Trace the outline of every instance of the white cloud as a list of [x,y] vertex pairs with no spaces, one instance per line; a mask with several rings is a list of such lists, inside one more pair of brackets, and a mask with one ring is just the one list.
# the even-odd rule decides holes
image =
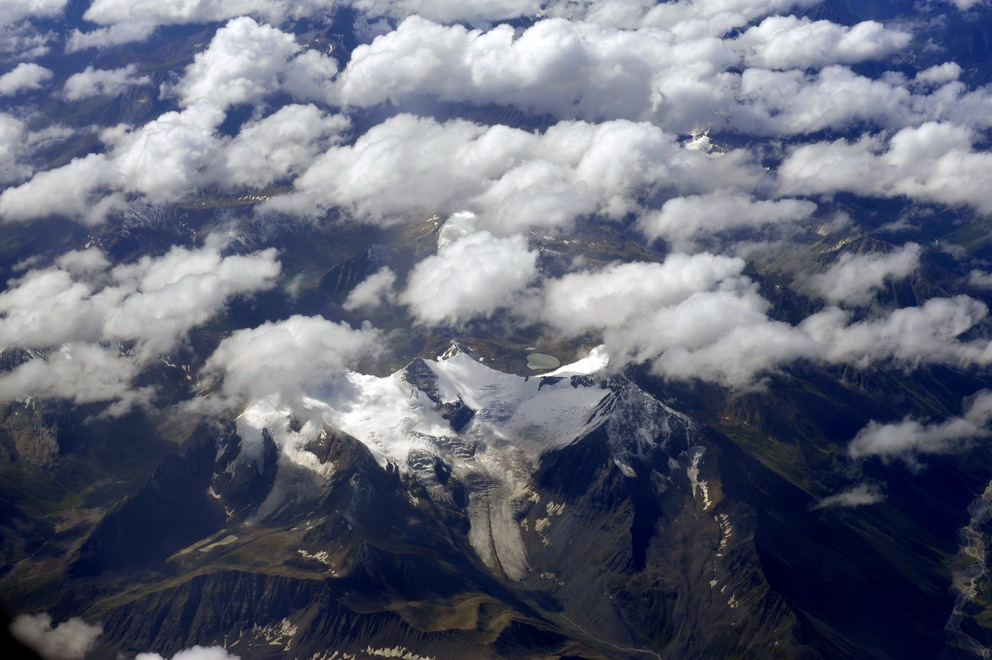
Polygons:
[[69,0],[4,0],[3,11],[0,15],[0,26],[14,23],[29,18],[49,18],[61,14]]
[[[210,102],[202,101],[179,112],[167,112],[137,129],[121,125],[104,131],[101,137],[110,148],[107,153],[90,155],[53,170],[37,173],[31,180],[0,193],[0,217],[8,221],[22,221],[58,214],[89,223],[103,222],[107,214],[123,206],[127,195],[141,195],[144,201],[161,205],[183,201],[202,187],[217,185],[224,187],[262,186],[291,177],[306,168],[327,145],[340,141],[342,132],[348,128],[348,120],[340,115],[329,116],[311,106],[287,105],[271,116],[247,122],[235,139],[222,136],[217,132],[226,115]],[[5,121],[0,114],[0,141],[6,124],[17,153],[15,137],[24,128],[15,121]],[[12,175],[29,172],[13,156]],[[30,139],[37,142],[43,135],[33,134]],[[0,167],[4,164],[4,153],[0,149]]]
[[815,4],[820,0],[676,0],[671,2],[659,3],[654,0],[559,0],[548,3],[546,9],[547,13],[572,19],[580,19],[607,26],[623,28],[652,27],[669,29],[684,37],[710,36],[719,37],[736,28],[745,26],[762,16]]
[[82,660],[102,632],[102,626],[88,624],[80,618],[72,618],[53,627],[51,616],[46,613],[31,615],[21,615],[15,618],[10,627],[10,632],[14,637],[34,650],[46,660]]
[[198,187],[209,183],[209,177],[204,175],[214,163],[222,144],[215,132],[225,116],[216,106],[202,102],[180,112],[168,112],[139,128],[116,137],[112,156],[115,169],[120,177],[118,185],[140,193],[154,203],[164,203],[184,198]]
[[662,264],[639,262],[613,264],[599,271],[574,273],[545,283],[544,318],[557,328],[569,334],[578,334],[592,330],[601,330],[627,323],[654,309],[683,302],[695,293],[710,290],[722,282],[740,275],[746,263],[741,259],[704,253],[691,256],[677,253],[670,255]]
[[[369,44],[357,47],[335,83],[334,97],[342,104],[365,107],[389,101],[399,105],[426,96],[457,102],[505,104],[566,119],[575,118],[597,121],[619,118],[648,121],[680,134],[730,124],[734,130],[765,135],[798,134],[828,129],[842,130],[861,121],[896,129],[933,120],[947,120],[974,126],[987,126],[992,115],[992,94],[985,88],[971,90],[950,78],[951,66],[924,73],[919,83],[890,72],[878,80],[858,75],[842,65],[885,56],[904,47],[910,35],[869,21],[850,27],[792,17],[772,17],[732,41],[663,27],[624,29],[575,20],[547,19],[519,32],[504,24],[486,31],[436,23],[414,16]],[[947,83],[937,89],[920,83],[928,79]],[[802,70],[815,65],[823,70],[807,74]],[[673,8],[677,3],[662,3],[657,8]]]
[[644,213],[637,222],[643,234],[650,240],[662,238],[678,247],[693,240],[728,230],[761,227],[767,225],[803,220],[815,213],[816,205],[810,201],[797,200],[756,201],[749,194],[722,191],[718,191],[707,195],[696,195],[674,198],[666,202],[660,210]]
[[22,180],[31,174],[33,169],[28,162],[33,152],[40,147],[48,146],[71,135],[72,130],[55,125],[51,126],[37,132],[28,131],[26,122],[22,119],[9,114],[0,112],[0,184],[9,184]]
[[992,273],[990,273],[976,269],[969,272],[968,282],[970,285],[980,288],[992,288]]
[[886,460],[899,458],[913,465],[918,454],[946,453],[961,450],[969,440],[991,436],[989,424],[992,419],[992,392],[983,389],[967,402],[964,415],[928,425],[908,417],[899,423],[885,424],[873,421],[860,431],[848,447],[849,454],[855,458],[878,456]]
[[26,126],[22,120],[8,114],[0,113],[0,184],[16,181],[31,173],[31,168],[20,161],[27,151],[25,143]]
[[82,158],[73,159],[69,164],[56,169],[37,173],[33,178],[17,187],[7,189],[0,193],[0,217],[7,221],[21,221],[53,215],[69,216],[90,223],[102,222],[108,209],[107,202],[101,203],[102,196],[99,192],[113,186],[118,180],[118,172],[111,162],[101,154],[91,154]]
[[104,28],[99,28],[85,33],[75,28],[70,34],[66,46],[66,53],[73,53],[92,48],[102,49],[133,42],[144,41],[153,33],[156,27],[155,23],[145,20],[129,20],[113,24]]
[[756,287],[740,282],[735,290],[720,290],[696,293],[677,305],[662,308],[635,320],[630,328],[612,329],[603,334],[607,347],[616,346],[621,355],[638,362],[649,361],[654,372],[680,380],[700,379],[738,388],[746,388],[755,385],[759,377],[799,358],[813,357],[819,352],[815,342],[804,333],[785,323],[767,318],[768,303],[756,293]]
[[484,22],[508,19],[521,16],[535,16],[541,9],[544,4],[539,0],[478,0],[474,2],[461,2],[449,0],[348,0],[347,4],[351,5],[365,14],[372,16],[406,17],[412,15],[422,16],[428,19],[445,23],[465,22],[469,23]]
[[876,504],[882,501],[886,498],[878,486],[873,484],[860,484],[841,492],[824,498],[813,508],[819,509],[839,507],[852,508]]
[[948,0],[959,9],[963,11],[971,9],[977,6],[986,4],[986,0]]
[[825,20],[818,21],[792,16],[774,16],[765,19],[733,41],[733,47],[741,53],[747,65],[760,68],[783,69],[819,67],[831,64],[850,64],[886,56],[902,49],[909,43],[912,34],[887,28],[875,21],[865,21],[850,27],[838,25]]
[[138,85],[148,85],[151,81],[150,76],[136,76],[137,66],[132,64],[122,68],[110,70],[100,70],[88,65],[82,72],[71,75],[64,84],[63,92],[67,100],[73,101],[100,95],[107,95],[114,96],[123,93],[128,87]]
[[36,64],[23,61],[12,70],[0,76],[0,96],[11,96],[21,92],[39,89],[53,77],[53,71]]
[[[160,257],[145,256],[134,263],[113,267],[99,250],[74,251],[61,256],[53,267],[31,270],[0,294],[0,346],[42,349],[62,346],[47,356],[36,357],[0,376],[0,401],[30,397],[68,399],[78,403],[113,401],[106,414],[115,415],[147,402],[153,391],[149,388],[135,389],[130,385],[143,366],[160,354],[172,350],[190,329],[217,314],[233,296],[252,293],[270,287],[280,268],[273,248],[247,255],[221,256],[222,240],[212,236],[204,248],[192,250],[176,246]],[[125,355],[113,347],[122,342],[133,342],[133,348]]]
[[901,126],[918,118],[912,112],[912,93],[906,88],[857,75],[846,67],[833,65],[809,76],[798,70],[777,71],[755,68],[746,69],[740,77],[740,96],[742,103],[735,111],[734,123],[749,131],[765,135],[798,134],[829,129],[842,129],[857,122],[872,122],[884,126]]
[[254,292],[271,286],[279,268],[274,248],[248,255],[222,256],[218,245],[214,244],[197,250],[175,247],[160,257],[146,256],[132,264],[118,266],[108,271],[109,263],[100,251],[71,252],[62,256],[55,267],[32,270],[19,279],[11,281],[0,297],[0,345],[43,348],[70,342],[100,342],[137,341],[136,354],[143,359],[171,350],[190,328],[204,322],[219,311],[232,296]]
[[479,317],[490,317],[498,309],[511,306],[517,299],[518,294],[536,275],[537,250],[528,250],[527,240],[518,234],[507,238],[495,238],[489,232],[481,231],[458,239],[441,247],[436,255],[424,259],[412,271],[406,288],[399,297],[400,301],[408,305],[415,318],[427,324],[457,324]]
[[900,249],[887,253],[866,253],[862,254],[842,253],[826,272],[814,275],[809,283],[812,290],[835,304],[839,303],[862,304],[869,301],[873,293],[889,280],[905,278],[917,269],[922,250],[919,244],[909,242]]
[[286,19],[303,17],[329,8],[328,0],[94,0],[83,17],[88,21],[105,25],[139,21],[161,25],[217,22],[249,14],[260,16],[271,22],[279,22]]
[[36,357],[0,375],[0,401],[23,401],[28,398],[68,400],[76,404],[114,402],[102,413],[109,416],[121,415],[136,405],[147,405],[153,392],[150,388],[134,388],[131,384],[139,372],[139,363],[123,355],[118,350],[91,344],[74,343],[64,345],[54,352],[44,357]]
[[339,142],[343,133],[350,125],[348,119],[341,115],[327,115],[312,105],[288,105],[267,117],[246,123],[238,135],[224,150],[222,173],[216,176],[227,184],[261,187],[298,174],[331,144]]
[[518,17],[551,16],[583,21],[616,28],[659,27],[690,35],[721,36],[733,28],[743,26],[757,18],[778,11],[815,4],[818,0],[678,0],[662,3],[651,0],[553,0],[542,2],[535,0],[482,0],[469,3],[450,0],[348,0],[348,4],[372,17],[387,16],[398,18],[415,15],[443,23],[466,23],[477,25]]
[[5,17],[0,15],[0,56],[4,56],[9,60],[20,62],[31,61],[47,54],[51,51],[50,44],[58,39],[54,31],[45,31],[38,28],[29,20],[13,23],[4,23]]
[[768,317],[769,302],[758,295],[756,284],[742,274],[744,260],[706,254],[689,255],[671,254],[663,264],[633,263],[611,265],[598,271],[571,274],[545,283],[541,318],[566,335],[575,336],[591,332],[600,333],[613,364],[648,362],[656,373],[680,380],[702,379],[741,389],[755,385],[761,377],[801,358],[824,364],[849,364],[861,367],[888,361],[901,368],[914,368],[922,364],[985,365],[992,363],[992,344],[982,340],[962,341],[957,338],[988,316],[986,305],[966,296],[930,299],[923,306],[899,309],[887,315],[851,323],[851,314],[832,306],[794,326]]
[[430,119],[400,114],[370,129],[353,144],[329,149],[296,181],[296,193],[271,199],[262,209],[316,216],[333,207],[344,208],[359,220],[389,225],[419,214],[473,212],[479,217],[475,225],[497,235],[508,235],[536,227],[566,227],[580,214],[599,213],[618,219],[638,208],[638,197],[665,186],[688,192],[706,191],[718,186],[753,187],[762,175],[746,151],[733,151],[719,158],[681,148],[674,138],[652,124],[615,121],[602,123],[560,122],[541,135],[500,125],[488,127],[460,120],[440,124]]
[[283,32],[269,25],[260,24],[250,17],[243,16],[232,20],[217,31],[206,50],[196,55],[175,90],[183,106],[190,106],[205,100],[224,110],[234,105],[261,102],[266,96],[281,90],[303,99],[319,99],[326,96],[325,85],[337,71],[337,65],[333,59],[316,51],[304,51],[291,33]]
[[[224,648],[219,646],[207,647],[197,646],[183,650],[172,656],[171,660],[240,660],[240,656],[228,653]],[[166,660],[166,658],[157,653],[139,653],[134,660]]]
[[917,73],[915,77],[916,81],[932,84],[942,84],[953,81],[958,79],[962,72],[961,66],[954,62],[947,62],[940,65],[936,65]]
[[352,311],[363,309],[374,309],[387,302],[393,302],[397,296],[394,290],[396,279],[395,273],[388,267],[383,267],[355,286],[349,294],[343,306],[345,310]]
[[810,194],[846,191],[867,196],[895,197],[900,196],[952,205],[969,204],[984,212],[992,212],[992,189],[985,182],[985,172],[992,170],[992,154],[973,149],[971,131],[963,127],[945,123],[928,122],[918,127],[905,128],[893,135],[886,145],[880,137],[866,136],[854,142],[841,140],[804,145],[792,149],[779,168],[778,175],[782,194]]
[[850,314],[835,307],[830,307],[805,319],[799,326],[822,346],[821,359],[829,363],[845,363],[863,367],[885,360],[893,360],[898,364],[912,368],[922,364],[947,364],[951,365],[988,364],[992,358],[988,341],[960,342],[957,338],[987,316],[989,311],[983,303],[963,295],[950,298],[932,298],[920,306],[899,309],[880,319],[870,319],[850,324]]
[[768,303],[757,294],[755,285],[741,274],[744,260],[702,253],[690,256],[678,253],[669,256],[663,264],[629,263],[610,266],[598,272],[572,274],[546,283],[543,314],[547,321],[568,335],[600,330],[612,364],[649,362],[655,372],[679,380],[703,379],[735,387],[751,387],[760,374],[799,357],[815,357],[818,347],[808,335],[785,323],[770,320],[766,314]]
[[709,38],[681,43],[670,32],[658,30],[622,31],[593,24],[559,19],[542,20],[519,34],[504,24],[486,32],[436,24],[418,17],[410,17],[394,31],[356,48],[336,84],[337,98],[346,105],[367,106],[429,94],[444,100],[508,104],[533,112],[545,112],[561,118],[602,119],[652,119],[667,128],[687,132],[697,124],[711,121],[715,112],[729,109],[735,77],[722,71],[738,63],[738,57],[718,39]]
[[345,324],[331,322],[319,317],[306,317],[297,315],[280,322],[269,322],[253,329],[238,330],[222,342],[207,361],[202,374],[204,379],[223,379],[218,395],[220,405],[235,405],[245,399],[253,401],[275,395],[284,403],[295,406],[302,406],[303,397],[312,389],[321,386],[331,387],[342,382],[348,369],[375,352],[381,340],[379,333],[371,328],[353,329]]
[[194,251],[175,247],[160,258],[144,257],[134,264],[116,267],[111,274],[124,290],[132,287],[136,289],[108,314],[104,324],[104,335],[110,338],[135,338],[141,341],[143,350],[149,353],[166,351],[193,326],[203,323],[218,312],[232,296],[251,293],[271,287],[280,270],[274,247],[248,255],[221,256],[217,248],[207,247]]
[[706,34],[712,36],[721,36],[734,28],[743,26],[760,17],[794,8],[798,8],[817,4],[820,0],[700,0],[694,1],[683,0],[670,3],[646,2],[649,8],[639,24],[660,27],[669,27],[676,31],[687,34]]

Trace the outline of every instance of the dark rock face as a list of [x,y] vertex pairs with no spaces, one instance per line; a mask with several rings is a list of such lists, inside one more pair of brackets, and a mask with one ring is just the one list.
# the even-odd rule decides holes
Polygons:
[[475,415],[476,411],[467,406],[461,398],[454,402],[443,402],[438,390],[438,378],[423,359],[418,358],[405,368],[403,376],[405,380],[422,392],[436,405],[436,409],[442,418],[449,422],[453,431],[458,434],[470,424]]
[[124,573],[155,568],[176,551],[215,531],[224,521],[223,509],[207,493],[215,452],[214,443],[204,432],[191,438],[183,456],[167,456],[160,463],[151,478],[139,492],[105,517],[80,549],[78,557],[72,567],[72,574],[82,577],[98,576],[107,572]]
[[[800,639],[800,621],[785,600],[769,588],[754,544],[755,510],[724,493],[721,478],[722,451],[691,421],[623,378],[610,382],[611,392],[592,415],[590,433],[543,456],[526,499],[513,505],[512,522],[518,529],[527,568],[522,580],[482,561],[470,537],[479,520],[471,504],[483,494],[497,507],[500,483],[479,473],[458,478],[444,461],[428,452],[412,452],[403,471],[389,464],[382,468],[358,440],[329,428],[305,447],[329,470],[305,501],[259,514],[289,474],[269,433],[262,433],[262,450],[247,459],[235,430],[199,428],[186,442],[184,454],[165,457],[146,486],[104,518],[81,547],[71,571],[76,584],[110,595],[114,576],[127,575],[132,588],[83,612],[104,622],[103,651],[172,653],[195,644],[220,644],[245,658],[329,657],[332,651],[374,658],[376,649],[395,649],[425,657],[508,658],[580,657],[603,658],[817,657]],[[436,376],[414,364],[406,371],[408,381],[436,401]],[[595,379],[578,379],[574,387],[594,386]],[[76,593],[77,608],[88,600]]]
[[[871,542],[887,519],[858,518],[842,511],[818,510],[803,481],[807,465],[780,461],[782,456],[816,456],[815,444],[858,428],[863,419],[842,419],[817,405],[823,396],[871,416],[869,403],[824,380],[819,390],[729,394],[704,388],[671,390],[640,374],[610,378],[570,377],[564,391],[605,388],[579,437],[541,455],[528,480],[512,493],[498,472],[460,471],[455,459],[482,460],[488,447],[452,426],[452,433],[412,447],[403,465],[377,460],[365,444],[329,426],[298,447],[313,459],[309,466],[290,460],[267,430],[247,448],[233,424],[189,428],[181,442],[159,459],[149,478],[125,498],[92,513],[58,544],[52,526],[28,548],[37,555],[25,562],[52,586],[26,595],[18,572],[1,577],[16,598],[62,617],[79,616],[104,624],[98,654],[173,653],[193,645],[221,645],[244,658],[380,657],[386,652],[436,658],[797,658],[880,657],[936,656],[944,647],[943,626],[952,605],[941,558],[955,553],[955,509],[984,477],[979,468],[960,485],[936,462],[925,473],[890,482],[891,496],[913,504],[915,519],[897,522],[918,544],[908,549]],[[444,406],[433,370],[414,361],[403,375],[442,414],[464,408],[469,428],[476,414],[461,401]],[[5,509],[5,528],[20,535],[35,523],[17,503]],[[896,613],[882,607],[894,592],[905,605]],[[853,591],[842,576],[863,573],[857,582],[869,591]],[[5,557],[28,556],[22,546],[4,547]],[[540,387],[564,388],[562,380],[546,378]],[[754,445],[744,431],[761,436]],[[721,414],[705,417],[701,407]]]
[[278,449],[268,433],[263,431],[260,456],[256,458],[242,459],[241,440],[233,429],[229,429],[218,443],[216,463],[210,485],[213,493],[237,514],[243,518],[248,516],[258,508],[273,486],[277,469]]

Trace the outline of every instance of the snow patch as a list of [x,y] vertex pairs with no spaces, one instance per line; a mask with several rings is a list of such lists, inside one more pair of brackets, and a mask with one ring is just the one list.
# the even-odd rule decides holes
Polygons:
[[369,646],[365,649],[364,653],[377,657],[388,658],[398,658],[402,660],[436,660],[435,656],[426,656],[420,655],[409,650],[404,647],[398,646],[390,648],[383,648],[375,649]]
[[690,481],[693,498],[699,501],[697,494],[701,495],[703,507],[703,511],[709,510],[712,505],[709,495],[708,481],[703,480],[699,480],[700,468],[700,462],[705,452],[705,448],[697,446],[692,448],[692,456],[690,464],[687,470],[687,475]]
[[252,631],[255,637],[264,639],[271,646],[281,647],[283,651],[289,651],[292,640],[297,635],[298,627],[289,620],[284,618],[277,624],[272,624],[265,626],[254,625]]
[[720,513],[714,517],[720,527],[721,537],[718,547],[717,557],[723,557],[733,533],[733,528],[728,515],[724,513]]

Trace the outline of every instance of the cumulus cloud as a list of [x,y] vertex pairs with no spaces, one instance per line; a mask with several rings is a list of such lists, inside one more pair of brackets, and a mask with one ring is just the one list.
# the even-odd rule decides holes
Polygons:
[[824,20],[817,21],[793,16],[772,16],[746,31],[732,43],[743,56],[745,63],[754,67],[773,69],[809,68],[833,64],[849,64],[883,57],[902,49],[909,43],[912,34],[887,28],[875,21],[865,21],[850,27],[843,26]]
[[117,169],[101,154],[91,154],[81,158],[74,159],[68,164],[56,169],[37,173],[28,181],[14,188],[8,188],[0,194],[0,217],[7,221],[22,221],[41,217],[57,215],[73,217],[88,223],[102,222],[107,212],[117,200],[100,194],[118,182]]
[[194,250],[176,246],[160,257],[146,256],[135,262],[110,269],[106,258],[96,249],[64,254],[54,267],[33,270],[8,284],[8,289],[0,295],[0,345],[7,347],[44,348],[70,342],[103,342],[136,341],[138,354],[147,357],[171,350],[190,328],[204,322],[219,311],[232,296],[254,292],[271,286],[280,269],[274,248],[248,255],[222,256],[217,239],[211,245]]
[[[240,660],[240,656],[228,653],[224,648],[219,646],[207,647],[197,646],[183,650],[172,656],[171,660]],[[135,660],[167,660],[163,656],[157,653],[141,653],[136,656]]]
[[89,65],[81,72],[70,76],[66,81],[63,88],[63,92],[67,100],[73,101],[100,95],[107,95],[114,96],[122,93],[130,86],[150,84],[151,80],[150,76],[136,76],[137,66],[132,64],[122,68],[110,70],[98,70]]
[[5,16],[0,16],[0,57],[17,62],[24,62],[36,59],[49,53],[51,49],[50,44],[57,40],[57,36],[53,31],[40,29],[27,20],[15,23],[4,23]]
[[53,627],[51,615],[45,613],[31,615],[21,615],[15,618],[10,627],[10,633],[17,639],[34,650],[46,660],[82,660],[103,631],[100,625],[91,625],[79,618],[72,618]]
[[643,214],[637,221],[642,232],[650,241],[662,238],[679,248],[695,239],[733,229],[753,228],[806,219],[816,211],[816,204],[803,200],[756,201],[748,194],[723,191],[718,191],[707,195],[695,195],[674,198],[665,202],[661,209]]
[[61,14],[69,0],[5,0],[2,13],[0,13],[0,25],[10,24],[18,22],[28,18],[50,18]]
[[526,239],[520,234],[500,239],[485,231],[479,231],[440,247],[437,255],[426,258],[415,267],[399,300],[408,306],[416,319],[427,324],[458,324],[474,318],[492,316],[496,310],[510,306],[517,300],[517,295],[536,275],[537,250],[529,250]]
[[986,0],[949,0],[954,6],[963,11],[968,10],[979,5],[986,4]]
[[962,72],[961,66],[954,62],[947,62],[940,65],[937,65],[918,72],[915,77],[916,81],[929,84],[944,84],[958,79]]
[[988,426],[992,418],[992,392],[983,389],[970,399],[962,416],[935,423],[927,424],[908,417],[897,423],[884,424],[873,421],[858,433],[848,447],[848,453],[854,458],[878,456],[884,460],[901,459],[913,465],[918,455],[944,453],[960,450],[969,440],[987,437],[992,433]]
[[22,180],[31,174],[33,169],[29,163],[30,157],[36,149],[50,145],[71,135],[71,130],[55,125],[39,131],[30,131],[24,120],[6,113],[0,113],[0,184],[9,184]]
[[801,357],[816,356],[816,342],[797,328],[767,318],[768,303],[758,295],[754,283],[742,275],[744,260],[704,253],[695,255],[673,254],[662,264],[633,263],[612,265],[598,272],[576,273],[548,282],[545,288],[544,319],[570,336],[589,331],[600,331],[612,363],[648,362],[656,373],[680,380],[704,379],[734,387],[751,387],[762,373]]
[[[685,34],[704,34],[714,36],[721,36],[734,28],[743,26],[760,17],[794,8],[799,8],[817,4],[818,0],[705,0],[693,2],[685,0],[671,3],[662,3],[646,2],[647,10],[639,22],[642,25],[670,28],[677,32]],[[621,4],[621,0],[614,0],[614,4]]]
[[418,17],[410,17],[394,31],[354,50],[349,63],[336,82],[337,97],[343,104],[365,106],[429,94],[444,100],[507,104],[559,117],[595,120],[612,119],[655,119],[667,128],[686,132],[728,105],[733,77],[721,72],[739,61],[737,56],[719,40],[710,38],[681,43],[671,32],[655,30],[623,31],[592,24],[560,19],[542,20],[519,34],[505,24],[487,32],[437,24]]
[[503,20],[522,16],[536,16],[544,4],[539,0],[486,0],[479,2],[453,2],[449,0],[347,0],[349,4],[367,15],[376,16],[407,17],[413,14],[444,23],[466,22],[471,23]]
[[[771,136],[843,129],[861,121],[896,129],[935,120],[987,126],[992,99],[987,88],[971,90],[951,77],[952,68],[934,69],[915,81],[891,72],[879,79],[858,75],[843,65],[885,56],[906,46],[910,35],[869,21],[850,27],[792,17],[770,17],[736,39],[721,40],[704,30],[677,31],[676,27],[617,28],[588,21],[545,19],[522,31],[503,24],[487,31],[437,23],[415,16],[352,52],[349,63],[335,81],[333,98],[345,105],[367,107],[390,101],[396,104],[426,96],[456,102],[505,104],[566,119],[604,120],[625,119],[649,121],[681,134],[712,127]],[[657,4],[662,13],[682,3]]]
[[0,374],[0,401],[23,401],[29,398],[66,400],[78,404],[112,402],[103,414],[109,416],[119,415],[138,405],[147,405],[153,393],[151,387],[134,388],[132,382],[139,372],[139,363],[121,354],[119,350],[90,344],[74,343],[63,345],[53,353],[24,362],[10,371]]
[[874,484],[860,484],[841,492],[824,498],[813,508],[818,509],[839,507],[846,508],[853,508],[875,504],[882,501],[886,498],[878,486]]
[[199,103],[181,112],[168,112],[136,130],[127,132],[113,138],[112,166],[121,179],[118,185],[140,193],[154,203],[164,203],[184,197],[208,181],[203,175],[213,163],[222,143],[215,131],[224,119],[224,112],[209,103]]
[[71,32],[66,44],[66,52],[71,54],[91,48],[101,49],[133,42],[145,41],[154,31],[157,24],[147,20],[127,20],[105,27],[86,32],[75,29]]
[[278,22],[290,18],[297,19],[328,8],[327,0],[94,0],[83,17],[89,21],[104,25],[138,21],[162,25],[217,22],[249,14],[261,16],[272,22]]
[[719,37],[734,28],[746,25],[757,18],[778,11],[815,4],[819,0],[679,0],[660,4],[653,0],[553,0],[542,2],[535,0],[490,0],[468,3],[445,0],[348,0],[348,4],[371,16],[387,16],[398,18],[415,15],[443,23],[456,23],[483,24],[518,17],[557,17],[617,28],[658,27],[669,29],[679,33]]
[[832,129],[842,129],[857,122],[872,122],[882,126],[900,126],[913,121],[911,92],[902,86],[857,75],[847,67],[829,66],[814,74],[806,74],[799,70],[775,71],[758,68],[748,68],[741,74],[740,83],[741,106],[735,109],[734,123],[750,131],[764,135],[797,134]]
[[[190,329],[217,314],[232,297],[268,288],[279,271],[274,248],[247,255],[221,256],[222,242],[214,236],[203,249],[191,250],[176,246],[160,257],[145,256],[133,263],[112,267],[104,255],[95,248],[63,254],[52,267],[32,270],[19,279],[11,281],[0,297],[0,346],[57,350],[41,353],[0,376],[0,400],[22,400],[27,397],[66,399],[79,403],[113,402],[105,414],[115,415],[148,401],[154,392],[149,388],[134,388],[131,384],[144,365],[161,353],[171,351]],[[126,353],[115,347],[126,341],[133,347]]]
[[51,70],[36,64],[28,62],[22,62],[12,70],[0,76],[0,96],[11,96],[21,92],[39,89],[46,83],[51,80],[54,74]]
[[302,400],[312,389],[325,385],[329,387],[343,379],[348,369],[375,352],[381,341],[380,333],[367,326],[356,330],[345,324],[328,321],[320,317],[306,317],[297,315],[280,322],[269,322],[255,328],[239,330],[223,341],[206,362],[201,378],[222,380],[218,393],[221,405],[235,405],[245,399],[256,400],[274,395],[288,405],[302,405]]
[[[247,122],[238,136],[229,139],[217,132],[226,115],[213,104],[203,101],[179,112],[167,112],[137,129],[121,126],[104,131],[102,138],[109,147],[108,153],[87,155],[59,168],[38,173],[22,185],[0,192],[0,217],[8,221],[21,221],[53,215],[62,215],[88,223],[102,222],[108,213],[123,206],[129,195],[140,195],[146,203],[161,204],[181,202],[204,186],[217,185],[224,187],[263,186],[295,175],[311,163],[314,157],[329,145],[339,141],[349,122],[340,115],[328,116],[313,106],[288,105],[270,116]],[[17,123],[8,121],[10,134],[16,137]],[[26,170],[15,159],[14,172]]]
[[908,243],[899,249],[888,253],[868,253],[862,254],[842,253],[826,272],[814,275],[811,279],[809,285],[812,290],[832,303],[862,304],[868,302],[875,291],[882,287],[886,281],[904,278],[917,269],[922,248],[916,243]]
[[976,269],[969,272],[968,283],[972,286],[985,289],[992,288],[992,273]]
[[337,71],[337,64],[332,58],[313,50],[304,51],[291,33],[283,32],[269,25],[257,23],[252,17],[243,16],[232,20],[216,32],[207,49],[196,56],[175,89],[183,106],[191,106],[204,99],[223,110],[235,105],[246,103],[257,103],[269,95],[281,90],[303,99],[319,99],[325,97],[324,85]]
[[544,318],[557,328],[569,334],[578,334],[592,330],[601,330],[626,323],[637,318],[645,311],[680,303],[695,293],[712,289],[722,282],[739,276],[746,263],[741,259],[704,253],[691,256],[677,253],[670,255],[662,264],[639,262],[613,264],[599,271],[573,273],[547,283],[545,289]]
[[327,115],[313,105],[286,105],[268,117],[247,122],[236,137],[224,150],[222,170],[216,178],[228,184],[262,187],[269,184],[298,174],[313,162],[317,155],[330,145],[339,142],[350,125],[348,119],[341,115]]
[[600,213],[618,219],[638,208],[638,197],[663,188],[701,193],[719,186],[753,187],[763,176],[745,151],[730,152],[719,158],[681,148],[674,138],[652,124],[617,121],[594,124],[583,122],[560,122],[541,135],[500,125],[488,127],[460,120],[441,123],[425,118],[399,114],[372,128],[350,145],[330,148],[296,181],[294,194],[273,198],[263,209],[314,216],[334,207],[346,209],[357,219],[386,225],[399,223],[413,215],[470,211],[478,215],[477,227],[498,235],[508,235],[536,227],[566,227],[580,214]]
[[397,296],[394,288],[396,281],[396,274],[388,267],[383,267],[355,286],[349,294],[343,306],[345,310],[352,311],[363,309],[374,309],[387,302],[393,302]]
[[671,254],[663,264],[636,262],[612,265],[596,271],[575,273],[545,282],[541,318],[567,336],[599,333],[613,363],[648,363],[656,373],[680,380],[701,379],[743,389],[759,383],[763,374],[772,373],[801,358],[823,364],[848,364],[861,367],[888,361],[900,368],[914,368],[922,364],[986,365],[992,362],[992,345],[984,340],[961,341],[959,337],[989,315],[985,304],[965,296],[931,299],[921,306],[899,309],[881,317],[852,322],[850,313],[832,306],[794,325],[768,318],[769,303],[757,293],[757,285],[743,274],[744,260],[702,253],[691,255]]
[[865,136],[855,141],[841,140],[808,144],[793,148],[777,170],[782,194],[810,194],[846,191],[867,196],[895,197],[900,196],[952,205],[971,205],[984,212],[992,212],[992,189],[984,183],[984,175],[992,166],[992,153],[974,150],[971,131],[964,127],[946,123],[928,122],[918,127],[905,128],[893,135],[887,145],[880,136]]
[[980,341],[961,342],[958,337],[988,316],[988,309],[984,304],[967,296],[962,295],[951,298],[932,298],[920,306],[898,309],[883,317],[850,323],[850,313],[835,307],[830,307],[805,319],[800,327],[822,346],[821,359],[829,363],[846,363],[862,367],[885,360],[892,360],[901,365],[911,368],[924,364],[940,363],[953,365],[988,364],[991,356],[989,343]]

